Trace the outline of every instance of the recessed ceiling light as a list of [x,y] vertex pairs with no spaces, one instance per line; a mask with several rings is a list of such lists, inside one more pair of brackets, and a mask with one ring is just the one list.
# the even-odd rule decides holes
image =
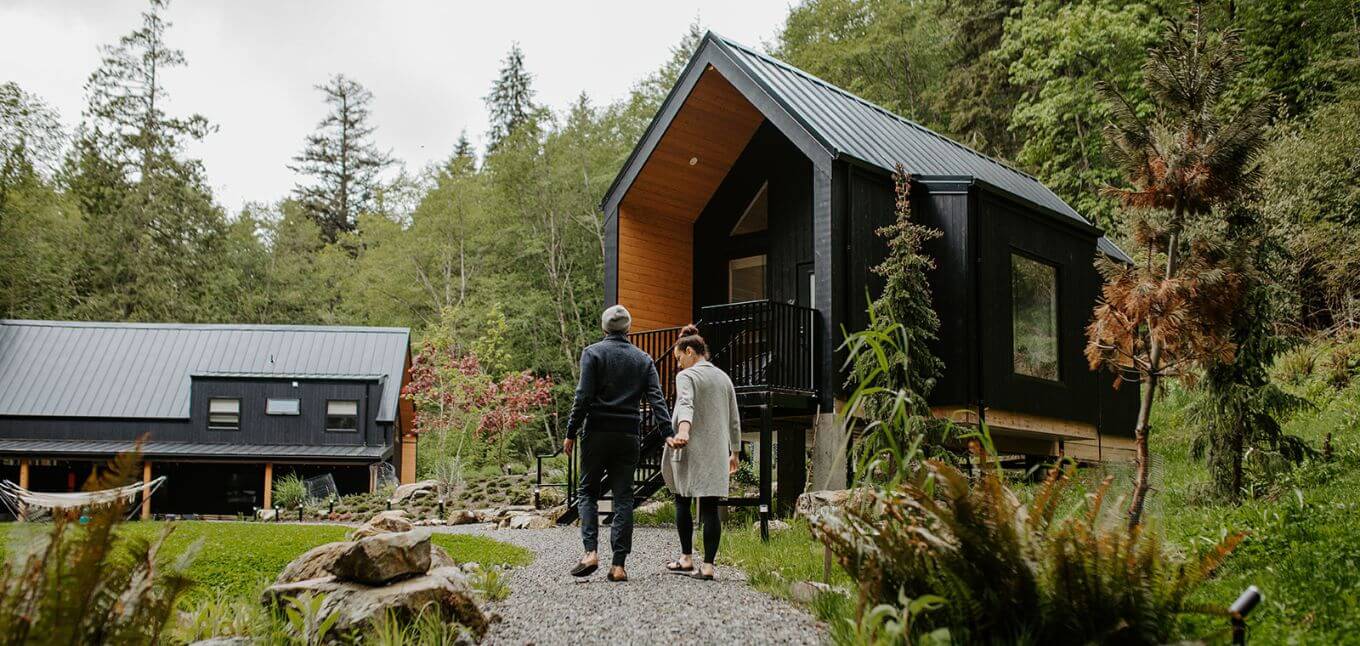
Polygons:
[[696,165],[699,161],[697,157],[691,157],[689,161],[689,165],[692,166]]

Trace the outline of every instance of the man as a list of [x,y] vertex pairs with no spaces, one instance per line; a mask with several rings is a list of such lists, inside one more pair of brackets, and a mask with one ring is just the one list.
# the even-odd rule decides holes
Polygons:
[[627,581],[625,562],[631,548],[634,499],[632,495],[633,473],[638,463],[641,421],[640,406],[644,395],[650,405],[654,422],[666,438],[673,435],[669,414],[652,358],[630,343],[626,336],[631,326],[631,316],[624,307],[616,305],[604,310],[601,323],[607,337],[583,350],[580,362],[580,376],[563,450],[570,454],[579,434],[581,440],[580,479],[578,506],[585,555],[571,571],[572,576],[586,577],[598,569],[597,541],[599,520],[598,502],[603,482],[607,479],[612,497],[614,518],[611,530],[612,565],[607,577],[610,581]]

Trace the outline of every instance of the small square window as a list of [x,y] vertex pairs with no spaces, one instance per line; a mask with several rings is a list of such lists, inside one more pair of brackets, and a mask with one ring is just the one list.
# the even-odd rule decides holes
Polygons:
[[1013,253],[1011,267],[1013,373],[1054,381],[1059,381],[1058,276],[1057,267]]
[[300,400],[296,399],[277,399],[269,398],[266,404],[266,415],[282,415],[295,416],[300,414]]
[[208,408],[208,429],[216,431],[240,431],[240,399],[216,398],[210,398]]
[[729,302],[734,303],[766,299],[766,263],[767,259],[765,255],[746,257],[729,260]]
[[354,432],[358,430],[358,402],[353,400],[327,400],[326,431],[349,432]]

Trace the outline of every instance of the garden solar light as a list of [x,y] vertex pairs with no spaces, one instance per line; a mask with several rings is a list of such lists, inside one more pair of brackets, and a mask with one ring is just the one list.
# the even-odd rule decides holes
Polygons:
[[1232,628],[1232,644],[1245,644],[1246,630],[1246,618],[1250,613],[1262,600],[1263,596],[1255,585],[1249,585],[1233,603],[1228,609]]

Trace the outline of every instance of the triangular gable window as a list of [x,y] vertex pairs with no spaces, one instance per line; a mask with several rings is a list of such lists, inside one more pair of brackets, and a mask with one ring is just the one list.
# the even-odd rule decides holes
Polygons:
[[756,195],[748,205],[745,211],[731,231],[730,235],[735,236],[757,233],[768,229],[768,182],[762,184]]

